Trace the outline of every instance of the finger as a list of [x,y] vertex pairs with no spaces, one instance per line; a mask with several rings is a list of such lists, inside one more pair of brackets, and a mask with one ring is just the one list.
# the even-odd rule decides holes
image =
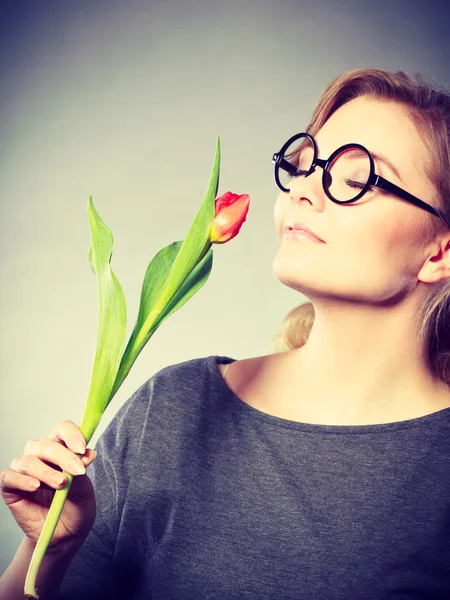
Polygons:
[[38,458],[42,461],[48,461],[50,467],[54,465],[73,475],[85,475],[85,467],[81,459],[74,452],[62,445],[48,438],[44,438],[40,440],[31,440],[27,443],[26,450],[24,457],[29,456],[34,456]]
[[84,455],[81,459],[84,465],[87,466],[91,464],[93,462],[97,455],[97,451],[92,449],[86,449],[86,451]]
[[52,431],[47,437],[57,442],[62,442],[75,453],[83,455],[86,448],[86,441],[82,433],[78,427],[73,421],[66,420],[57,424]]
[[26,475],[46,484],[51,487],[57,489],[66,483],[66,476],[62,473],[50,467],[44,463],[36,456],[23,456],[12,460],[11,467],[12,469],[20,474]]
[[12,469],[5,469],[0,475],[0,487],[2,494],[4,494],[22,490],[23,491],[35,491],[40,485],[40,481],[34,478],[18,472]]

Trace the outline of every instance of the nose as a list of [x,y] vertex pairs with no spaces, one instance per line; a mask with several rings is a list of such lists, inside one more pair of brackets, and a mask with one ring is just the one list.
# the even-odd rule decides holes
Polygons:
[[322,170],[314,168],[313,172],[306,176],[296,177],[290,181],[290,188],[289,197],[294,202],[298,202],[306,200],[319,211],[323,211],[326,200],[322,184]]

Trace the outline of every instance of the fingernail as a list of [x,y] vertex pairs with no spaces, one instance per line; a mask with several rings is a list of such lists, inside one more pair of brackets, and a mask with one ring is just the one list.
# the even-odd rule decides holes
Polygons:
[[82,475],[86,473],[86,471],[84,465],[75,461],[76,462],[71,463],[70,466],[70,470],[74,472],[78,475]]
[[95,450],[94,449],[94,454],[93,461],[95,459],[97,455],[97,451]]

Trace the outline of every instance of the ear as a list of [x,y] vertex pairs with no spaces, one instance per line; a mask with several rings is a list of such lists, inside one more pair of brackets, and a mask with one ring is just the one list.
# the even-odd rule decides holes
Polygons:
[[446,233],[439,241],[434,243],[432,248],[432,252],[422,267],[417,277],[421,281],[427,283],[433,283],[450,279],[450,234]]

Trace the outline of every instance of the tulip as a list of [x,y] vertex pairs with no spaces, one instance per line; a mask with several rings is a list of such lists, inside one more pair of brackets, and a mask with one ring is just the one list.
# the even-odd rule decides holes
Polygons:
[[[89,252],[90,267],[97,279],[98,309],[97,345],[87,400],[81,420],[80,429],[88,444],[107,407],[127,376],[131,368],[144,346],[164,320],[180,308],[206,283],[212,268],[212,243],[225,243],[236,236],[245,220],[249,205],[249,196],[227,192],[214,201],[218,186],[220,166],[220,139],[218,139],[213,167],[203,200],[185,239],[168,245],[158,252],[147,267],[142,287],[140,305],[135,325],[128,343],[125,348],[127,317],[126,302],[121,286],[110,265],[114,242],[112,234],[96,210],[90,196],[88,202],[88,214],[92,240]],[[64,472],[67,482],[63,488],[56,491],[28,569],[24,588],[25,598],[38,599],[35,583],[39,569],[56,527],[73,479],[71,474]]]
[[227,192],[215,200],[215,214],[209,237],[209,242],[219,244],[228,242],[238,234],[243,223],[245,222],[249,207],[249,194],[238,195],[231,192]]

